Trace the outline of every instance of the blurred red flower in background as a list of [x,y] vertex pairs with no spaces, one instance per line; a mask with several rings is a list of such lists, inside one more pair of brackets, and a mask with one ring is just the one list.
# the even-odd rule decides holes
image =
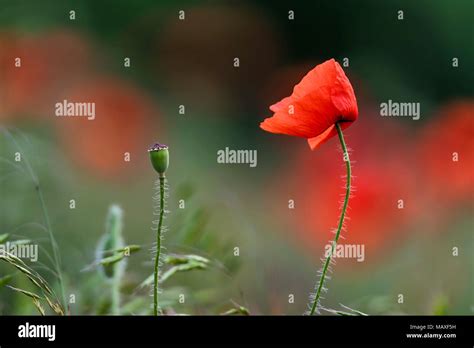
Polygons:
[[434,201],[439,207],[445,207],[472,199],[474,191],[474,102],[470,100],[462,100],[449,103],[441,108],[436,117],[429,123],[420,136],[419,157],[424,175],[424,181],[431,195],[430,199]]
[[[78,33],[61,30],[49,32],[36,36],[21,36],[6,33],[0,37],[0,71],[2,78],[0,82],[0,95],[2,95],[0,114],[0,120],[31,116],[48,116],[54,112],[55,97],[57,92],[73,84],[75,80],[83,78],[92,67],[92,50],[86,40]],[[16,67],[17,63],[22,65]]]
[[264,120],[261,124],[261,128],[269,132],[308,138],[308,143],[313,150],[326,141],[337,134],[335,124],[340,121],[342,129],[347,128],[357,119],[358,113],[357,103],[353,89],[343,70],[335,60],[331,59],[317,66],[312,70],[295,86],[292,95],[271,106],[270,110],[274,112],[273,116]]
[[[151,99],[147,98],[144,92],[132,85],[115,78],[100,78],[87,81],[70,90],[67,96],[67,101],[94,102],[96,115],[94,120],[89,120],[84,117],[57,117],[56,122],[63,147],[67,150],[74,161],[94,174],[109,178],[119,178],[131,168],[137,169],[138,165],[137,160],[144,159],[139,154],[148,146],[151,129],[152,119],[156,112]],[[125,159],[126,153],[130,153],[132,166]]]
[[[89,42],[78,33],[61,30],[49,32],[36,36],[19,36],[6,33],[0,36],[0,71],[4,77],[0,82],[0,93],[2,97],[0,108],[0,120],[11,121],[27,117],[41,118],[42,122],[53,122],[57,127],[62,146],[72,160],[93,174],[108,178],[119,178],[131,167],[125,159],[125,152],[129,153],[136,169],[138,158],[131,157],[137,152],[148,146],[147,136],[154,108],[153,104],[142,91],[118,78],[92,78],[96,60]],[[55,117],[55,105],[64,101],[94,103],[96,108],[96,118],[90,121],[83,117]],[[21,67],[15,67],[16,58],[21,58]]]

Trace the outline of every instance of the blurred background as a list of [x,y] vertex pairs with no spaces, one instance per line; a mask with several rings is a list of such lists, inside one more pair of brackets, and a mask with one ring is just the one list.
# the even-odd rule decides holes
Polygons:
[[[166,243],[169,252],[198,254],[216,262],[212,269],[179,273],[163,287],[175,313],[218,314],[238,303],[254,314],[302,314],[316,280],[324,249],[337,222],[344,170],[336,137],[312,153],[304,139],[269,134],[259,129],[259,122],[271,115],[268,106],[290,94],[294,85],[314,66],[333,57],[340,62],[352,83],[359,104],[359,120],[345,131],[347,144],[352,150],[355,195],[351,202],[344,243],[365,245],[365,260],[338,259],[323,305],[338,309],[341,303],[370,314],[472,314],[474,310],[473,207],[474,131],[473,2],[469,0],[440,1],[216,1],[12,1],[0,0],[0,170],[0,234],[7,233],[14,239],[30,239],[42,245],[38,263],[31,266],[55,285],[46,253],[51,251],[35,186],[24,161],[14,162],[17,151],[27,158],[40,183],[59,248],[68,292],[76,295],[76,303],[70,305],[71,314],[108,314],[108,285],[89,265],[94,262],[97,244],[104,232],[106,215],[111,203],[122,207],[125,243],[141,245],[143,249],[129,257],[123,286],[125,313],[148,313],[152,299],[146,292],[136,293],[136,286],[152,273],[150,249],[155,238],[151,229],[153,184],[157,178],[148,161],[147,147],[158,140],[170,147],[169,190]],[[30,300],[2,285],[0,289],[0,314],[36,314]],[[64,100],[96,102],[96,119],[55,117],[55,104]],[[258,150],[258,167],[217,163],[217,151],[225,148]],[[380,103],[390,100],[421,103],[421,118],[380,116]],[[14,274],[7,282],[16,287],[29,287],[22,275]],[[0,264],[0,278],[11,273],[11,266]],[[181,292],[188,294],[185,304],[176,300]],[[19,56],[22,67],[14,66]],[[131,161],[123,160],[127,151]]]

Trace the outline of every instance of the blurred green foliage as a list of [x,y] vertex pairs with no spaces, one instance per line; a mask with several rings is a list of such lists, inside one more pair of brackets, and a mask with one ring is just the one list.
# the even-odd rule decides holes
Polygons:
[[[116,75],[139,86],[157,101],[160,110],[148,127],[158,136],[167,138],[173,160],[169,168],[170,212],[165,243],[171,254],[204,256],[213,266],[205,270],[178,272],[165,283],[163,298],[165,306],[179,313],[244,313],[240,306],[248,307],[252,313],[301,314],[305,309],[308,292],[313,286],[316,256],[302,250],[291,237],[291,228],[275,220],[266,206],[267,199],[254,194],[268,178],[282,175],[271,163],[278,156],[272,144],[263,142],[257,125],[277,92],[264,95],[260,93],[273,81],[268,78],[285,67],[307,62],[315,63],[333,57],[339,60],[350,56],[350,74],[356,77],[357,90],[375,100],[408,99],[423,102],[428,120],[438,106],[449,100],[472,96],[474,52],[472,18],[474,2],[470,0],[332,1],[241,1],[237,2],[153,0],[64,1],[0,0],[0,34],[12,32],[20,36],[40,36],[51,30],[69,30],[83,34],[99,54],[98,65],[101,73]],[[152,272],[150,252],[153,233],[150,229],[153,170],[138,166],[132,176],[123,181],[103,180],[77,168],[74,159],[59,145],[52,125],[36,120],[14,123],[22,131],[13,133],[27,152],[43,188],[61,253],[68,292],[76,295],[76,303],[69,308],[72,314],[109,314],[111,305],[107,283],[95,272],[81,272],[94,258],[95,244],[104,232],[104,220],[109,205],[118,202],[124,209],[124,237],[128,243],[142,246],[141,251],[131,255],[121,289],[124,294],[122,313],[145,314],[151,312],[149,291],[137,288]],[[419,230],[412,231],[412,238],[377,262],[361,269],[339,271],[329,284],[328,307],[339,308],[339,302],[370,314],[471,314],[474,270],[472,233],[473,229],[472,208],[451,216],[446,233],[430,236]],[[4,137],[0,137],[0,235],[6,233],[17,239],[30,239],[41,244],[45,252],[50,251],[42,224],[40,206],[31,179],[12,161],[16,148]],[[214,10],[228,22],[233,36],[220,39],[231,42],[238,52],[221,52],[222,43],[205,43],[216,31],[211,22],[202,24],[201,41],[194,45],[193,38],[170,37],[173,44],[164,44],[166,34],[177,34],[173,24],[180,9],[185,9],[191,22],[195,11],[202,10],[210,19]],[[0,264],[0,314],[37,314],[26,297],[8,290],[5,285],[28,289],[28,281]],[[261,154],[258,173],[243,168],[218,167],[213,150],[227,146],[242,148],[251,143]],[[213,56],[225,60],[245,51],[247,42],[238,39],[246,34],[237,23],[269,34],[257,37],[251,63],[243,64],[243,77],[223,74]],[[54,275],[39,264],[31,266],[56,286]],[[176,104],[185,103],[189,111],[185,118],[177,115]],[[132,68],[124,72],[121,58],[132,55]],[[196,60],[198,73],[186,75],[185,66]],[[453,245],[462,246],[459,258],[447,257]],[[204,59],[180,56],[188,48]],[[396,297],[402,291],[405,295],[405,305],[396,304]],[[453,57],[459,57],[459,67],[453,70],[450,63]],[[73,197],[78,207],[71,211],[67,204]],[[70,22],[68,14],[73,8],[78,19]],[[179,294],[185,294],[188,299],[184,305],[178,302]],[[288,10],[295,10],[295,21],[288,21]],[[295,294],[295,304],[288,304],[288,293]],[[404,10],[404,21],[397,21],[397,12]],[[233,256],[235,246],[240,247],[241,257]],[[213,75],[215,81],[210,82],[199,75]],[[186,201],[186,209],[179,209],[179,199]],[[176,71],[169,71],[169,61],[174,62]],[[145,149],[135,157],[146,158]]]

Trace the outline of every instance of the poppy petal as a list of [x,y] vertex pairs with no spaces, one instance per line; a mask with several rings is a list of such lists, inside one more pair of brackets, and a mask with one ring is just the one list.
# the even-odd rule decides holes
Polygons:
[[343,70],[335,60],[331,59],[317,66],[304,76],[302,80],[294,87],[292,95],[270,106],[270,110],[274,112],[273,116],[265,119],[260,125],[262,129],[274,133],[308,138],[310,147],[314,149],[337,134],[334,125],[338,122],[344,121],[343,127],[347,128],[358,116],[357,102],[351,85]]
[[288,109],[288,107],[291,103],[292,102],[292,98],[290,97],[285,97],[280,101],[270,106],[270,110],[274,112],[277,112],[286,109]]
[[329,86],[333,85],[336,79],[338,74],[340,73],[335,67],[340,65],[333,59],[331,59],[321,64],[318,65],[306,74],[299,83],[295,86],[293,90],[292,97],[296,98],[300,98],[317,89],[324,86]]
[[272,133],[284,134],[308,138],[316,137],[323,132],[330,126],[342,119],[331,100],[329,87],[322,87],[318,90],[314,91],[299,99],[292,99],[287,108],[278,108],[278,111],[271,117],[264,120],[261,125],[261,128]]
[[[313,150],[314,150],[326,142],[332,137],[337,135],[337,131],[335,125],[331,125],[328,129],[319,135],[315,137],[311,138],[308,139],[308,143],[312,151]],[[353,122],[340,122],[341,128],[344,129],[350,126]]]

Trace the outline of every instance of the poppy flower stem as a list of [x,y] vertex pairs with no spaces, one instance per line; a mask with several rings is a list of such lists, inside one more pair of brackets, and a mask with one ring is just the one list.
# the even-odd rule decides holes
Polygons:
[[335,124],[337,130],[338,136],[342,147],[343,153],[343,158],[346,165],[347,176],[346,183],[346,191],[341,213],[335,236],[333,241],[331,250],[324,263],[318,286],[314,297],[314,301],[312,304],[311,309],[309,314],[313,315],[317,308],[319,304],[320,299],[326,277],[332,257],[337,245],[343,226],[347,208],[351,190],[351,167],[350,162],[349,155],[343,135],[343,133],[339,123]]
[[157,316],[158,314],[158,294],[159,288],[158,290],[159,276],[159,266],[161,247],[162,232],[163,220],[164,212],[165,178],[164,174],[159,177],[160,202],[159,207],[159,221],[157,229],[156,238],[156,251],[154,269],[154,315]]

